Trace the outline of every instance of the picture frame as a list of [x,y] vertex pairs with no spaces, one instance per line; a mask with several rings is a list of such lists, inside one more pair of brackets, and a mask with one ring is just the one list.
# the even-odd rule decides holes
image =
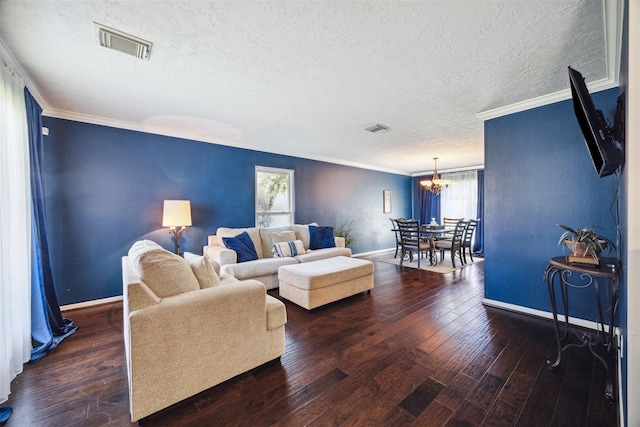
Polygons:
[[383,190],[383,213],[391,213],[392,211],[392,191],[390,190]]

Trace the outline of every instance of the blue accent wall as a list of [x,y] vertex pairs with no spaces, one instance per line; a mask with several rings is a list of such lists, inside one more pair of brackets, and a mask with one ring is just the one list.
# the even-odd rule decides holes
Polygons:
[[[61,305],[122,295],[121,258],[135,241],[146,238],[154,240],[169,250],[173,250],[173,244],[167,228],[161,226],[163,199],[189,199],[191,203],[193,225],[183,234],[182,249],[200,254],[209,234],[215,234],[217,227],[247,227],[255,225],[255,165],[295,170],[295,223],[313,222],[334,226],[354,220],[356,241],[352,247],[354,254],[395,247],[395,238],[390,229],[389,217],[411,216],[411,177],[250,150],[52,118],[44,117],[43,124],[51,131],[45,139],[45,188],[48,228],[56,289]],[[391,190],[393,195],[393,213],[382,214],[383,190]]]
[[[595,225],[604,227],[601,234],[615,240],[615,227],[609,211],[615,189],[615,176],[598,178],[592,163],[573,110],[573,103],[569,100],[491,120],[485,122],[485,298],[549,312],[551,308],[543,273],[551,257],[563,254],[557,242],[562,231],[556,224],[561,223],[576,227]],[[570,297],[570,314],[575,317],[597,321],[593,292],[572,291]],[[619,90],[612,89],[593,94],[594,105],[612,121]]]

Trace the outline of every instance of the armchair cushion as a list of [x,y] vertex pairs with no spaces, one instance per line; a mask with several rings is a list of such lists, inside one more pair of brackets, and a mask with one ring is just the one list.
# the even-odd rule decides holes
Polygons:
[[310,241],[309,248],[313,250],[318,249],[322,249],[326,248],[335,247],[334,231],[333,227],[323,226],[319,226],[309,225]]
[[210,261],[206,257],[197,255],[186,251],[183,256],[190,266],[199,284],[201,289],[209,288],[217,286],[221,284],[219,277]]
[[140,278],[157,297],[163,298],[182,293],[200,289],[200,286],[191,268],[185,259],[162,248],[154,242],[148,240],[144,240],[135,243],[129,251],[129,255],[133,262],[134,270]]
[[237,254],[237,259],[238,263],[256,260],[258,259],[258,255],[256,251],[256,248],[251,238],[248,233],[245,231],[234,237],[223,237],[222,239],[225,246],[229,249],[234,250]]

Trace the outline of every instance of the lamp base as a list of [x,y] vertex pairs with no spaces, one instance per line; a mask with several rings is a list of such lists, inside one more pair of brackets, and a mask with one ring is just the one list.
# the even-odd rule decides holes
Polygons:
[[186,231],[186,227],[182,227],[179,229],[176,227],[171,227],[169,231],[169,233],[173,235],[172,237],[174,244],[174,253],[178,255],[183,256],[183,253],[181,252],[180,239],[180,234]]

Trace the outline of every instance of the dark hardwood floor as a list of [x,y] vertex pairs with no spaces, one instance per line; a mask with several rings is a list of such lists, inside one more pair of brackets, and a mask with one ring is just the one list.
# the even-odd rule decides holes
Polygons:
[[[483,262],[479,262],[453,273],[442,275],[376,262],[375,290],[309,312],[287,302],[286,352],[279,361],[271,362],[148,417],[143,424],[151,426],[403,426],[617,426],[617,401],[609,405],[604,396],[605,369],[583,348],[573,348],[564,353],[562,366],[551,372],[544,361],[555,352],[554,332],[551,322],[483,306]],[[113,303],[63,313],[80,325],[79,330],[42,360],[26,366],[25,371],[14,380],[8,405],[15,409],[6,426],[130,426],[122,331],[122,303]]]

